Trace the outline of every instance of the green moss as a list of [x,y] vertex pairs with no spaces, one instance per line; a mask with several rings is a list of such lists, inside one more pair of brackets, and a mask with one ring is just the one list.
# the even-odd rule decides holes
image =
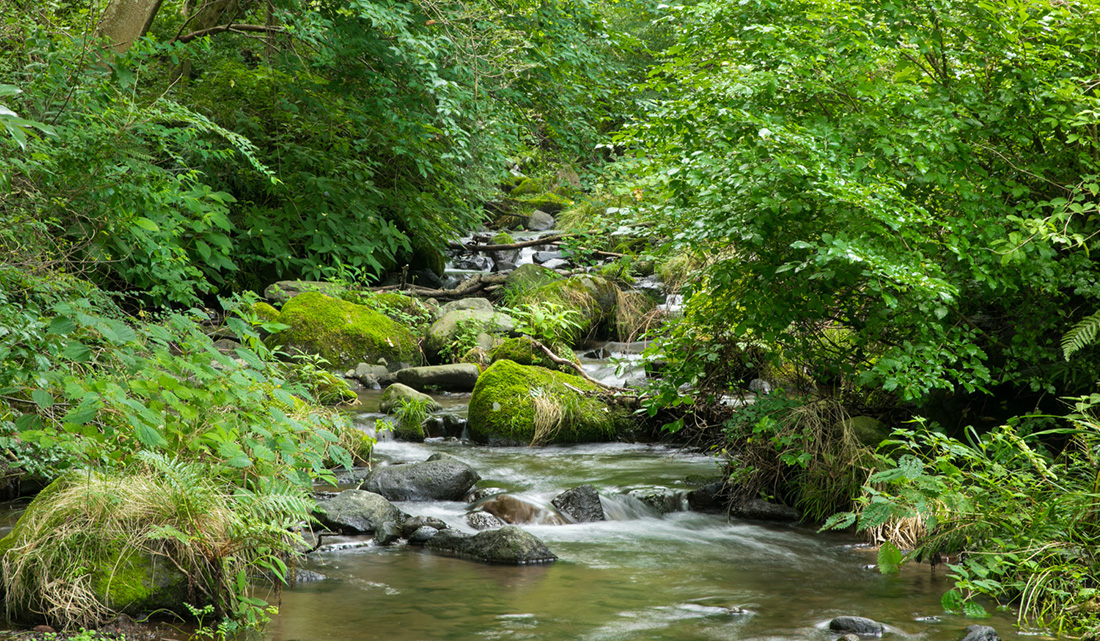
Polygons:
[[536,288],[518,291],[512,295],[510,301],[513,307],[538,303],[551,303],[575,312],[578,325],[568,336],[568,341],[575,346],[586,336],[595,335],[610,328],[619,292],[618,288],[605,278],[595,275],[578,275],[545,284]]
[[541,210],[550,214],[555,214],[564,210],[571,206],[573,202],[554,193],[550,192],[546,192],[532,196],[523,196],[518,198],[519,201],[533,210]]
[[325,371],[313,373],[313,390],[318,402],[325,405],[337,405],[345,403],[353,403],[358,400],[358,396],[343,378]]
[[561,423],[546,438],[547,442],[558,443],[607,441],[616,437],[630,425],[629,413],[585,393],[596,391],[596,386],[578,377],[539,367],[526,366],[507,360],[499,360],[481,374],[473,392],[469,407],[469,428],[474,438],[480,441],[519,444],[531,443],[536,437],[536,397],[549,400],[561,411]]
[[548,181],[544,178],[524,178],[516,184],[514,188],[509,192],[511,196],[515,197],[538,194],[546,189]]
[[516,297],[524,293],[561,279],[558,273],[548,268],[532,263],[526,263],[513,270],[507,277],[504,285],[505,293],[505,298],[510,304],[515,302]]
[[[528,336],[506,339],[503,343],[490,351],[488,356],[491,363],[503,360],[508,360],[523,365],[537,366],[569,373],[574,371],[571,367],[564,365],[559,365],[547,358],[544,352],[535,345],[535,341]],[[551,346],[551,350],[557,355],[565,359],[580,363],[577,357],[568,346],[559,343]]]
[[253,304],[252,309],[253,313],[263,322],[276,322],[279,316],[280,312],[271,305],[265,302],[260,301]]
[[392,363],[398,362],[417,363],[421,361],[417,339],[408,329],[380,313],[363,306],[311,292],[300,294],[287,302],[278,318],[279,322],[291,327],[268,340],[273,343],[282,343],[289,350],[322,355],[334,368],[345,369],[353,367],[360,362],[375,362],[381,357]]
[[514,244],[515,242],[514,238],[506,232],[502,231],[493,236],[490,240],[490,244],[499,245],[507,245]]

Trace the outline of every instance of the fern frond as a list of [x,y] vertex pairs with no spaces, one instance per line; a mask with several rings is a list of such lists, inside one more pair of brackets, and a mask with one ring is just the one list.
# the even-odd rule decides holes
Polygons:
[[1100,328],[1100,312],[1096,312],[1078,322],[1062,337],[1061,344],[1065,357],[1068,361],[1072,354],[1094,343]]

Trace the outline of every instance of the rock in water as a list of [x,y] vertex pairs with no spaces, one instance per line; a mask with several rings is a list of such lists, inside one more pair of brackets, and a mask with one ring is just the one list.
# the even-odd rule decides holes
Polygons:
[[467,525],[476,530],[484,530],[500,528],[506,525],[501,519],[490,513],[482,511],[477,511],[466,514]]
[[386,388],[381,397],[380,406],[380,410],[384,413],[391,413],[392,410],[399,405],[402,400],[411,401],[420,401],[425,403],[430,411],[440,410],[442,406],[430,396],[401,383],[395,383]]
[[526,229],[533,231],[546,231],[554,228],[556,222],[553,216],[546,212],[539,210],[535,210],[529,217],[526,223]]
[[880,623],[868,618],[855,616],[839,616],[830,621],[829,629],[834,632],[855,634],[862,637],[871,636],[882,636],[885,627]]
[[480,478],[476,471],[464,463],[457,461],[437,460],[375,468],[360,487],[394,501],[461,500]]
[[1001,641],[995,629],[989,626],[973,625],[966,629],[967,634],[964,637],[962,641]]
[[515,526],[506,526],[498,529],[480,532],[474,535],[465,535],[452,530],[441,531],[425,543],[425,547],[431,550],[489,563],[517,565],[554,562],[557,558],[538,538]]
[[601,521],[606,520],[605,514],[598,493],[592,485],[582,485],[562,493],[552,500],[552,504],[572,521],[578,523]]
[[480,372],[477,364],[467,363],[452,364],[407,368],[397,371],[394,375],[399,383],[420,391],[425,391],[431,389],[455,392],[469,392],[473,390]]
[[363,490],[353,489],[344,491],[332,499],[319,502],[315,509],[315,515],[322,524],[329,529],[343,533],[371,533],[388,521],[401,523],[408,517],[381,495]]

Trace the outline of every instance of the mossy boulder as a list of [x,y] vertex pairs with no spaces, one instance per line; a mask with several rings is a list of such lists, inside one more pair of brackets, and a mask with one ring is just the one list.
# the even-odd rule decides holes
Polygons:
[[539,367],[521,365],[509,360],[501,360],[494,363],[480,375],[469,404],[469,427],[472,438],[480,442],[503,444],[600,442],[614,439],[631,426],[630,413],[596,396],[597,386],[579,377]]
[[[187,557],[174,556],[168,541],[145,534],[157,526],[182,527],[167,510],[159,510],[155,504],[174,497],[156,496],[157,485],[141,477],[133,483],[127,476],[107,476],[87,471],[67,472],[44,489],[26,509],[11,532],[0,543],[7,578],[20,586],[17,591],[5,595],[12,619],[30,623],[44,622],[55,627],[75,626],[90,627],[103,624],[109,611],[137,616],[160,610],[186,615],[184,601],[202,606],[203,600],[190,592],[188,578],[177,564],[186,564]],[[207,518],[208,514],[200,513],[194,519]],[[190,568],[198,576],[199,568]],[[152,489],[154,496],[145,496]]]
[[439,410],[442,406],[429,395],[418,391],[408,386],[401,383],[395,383],[386,388],[382,395],[380,403],[380,411],[384,413],[390,413],[403,402],[421,402],[426,404],[427,408],[431,411]]
[[[573,202],[554,193],[549,192],[539,194],[530,196],[521,196],[518,200],[524,205],[532,210],[539,210],[552,215],[562,211],[573,205]],[[515,190],[511,193],[515,197]]]
[[265,302],[259,301],[253,304],[252,309],[257,318],[264,322],[277,322],[280,312],[271,305]]
[[561,337],[573,345],[578,345],[585,337],[609,333],[615,317],[616,302],[619,297],[619,289],[614,283],[600,276],[588,274],[582,274],[544,284],[539,287],[518,292],[514,296],[515,306],[549,303],[572,312],[571,320],[576,324]]
[[347,289],[345,286],[333,283],[322,281],[294,280],[276,281],[264,290],[264,297],[270,302],[276,304],[282,304],[303,293],[310,292],[321,293],[331,296],[338,296]]
[[[488,356],[490,363],[503,360],[508,360],[522,365],[537,366],[574,374],[575,370],[567,365],[560,365],[555,363],[547,357],[544,351],[537,346],[535,340],[527,336],[507,339],[489,352]],[[579,363],[575,353],[566,345],[558,343],[547,347],[550,347],[554,354],[564,359]]]
[[507,275],[504,287],[511,295],[515,296],[561,279],[561,275],[551,269],[532,263],[527,263],[518,267]]
[[339,297],[350,302],[361,305],[378,312],[403,325],[413,327],[417,327],[425,325],[433,319],[435,315],[434,307],[428,305],[417,298],[396,292],[382,292],[374,293],[349,291]]
[[544,192],[548,186],[549,181],[545,178],[524,178],[517,183],[508,194],[513,197],[526,196],[533,196]]
[[[430,362],[441,363],[448,360],[448,354],[453,359],[461,357],[472,347],[481,346],[487,349],[492,347],[493,336],[505,336],[511,334],[515,327],[514,320],[506,314],[478,309],[458,309],[446,313],[429,328],[425,343],[425,352]],[[481,334],[487,335],[484,339]]]
[[308,292],[296,296],[285,304],[277,321],[290,326],[287,330],[269,338],[269,343],[282,343],[290,353],[318,354],[327,360],[332,367],[341,370],[351,368],[360,362],[377,362],[380,357],[391,363],[419,364],[421,360],[417,338],[405,327],[382,314],[366,307],[314,292]]

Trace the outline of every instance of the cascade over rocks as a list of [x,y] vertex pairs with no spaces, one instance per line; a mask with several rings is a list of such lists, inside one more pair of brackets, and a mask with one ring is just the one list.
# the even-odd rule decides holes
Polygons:
[[358,489],[343,490],[335,497],[329,500],[319,501],[315,509],[315,516],[327,528],[334,531],[348,534],[371,533],[387,522],[403,523],[408,516],[382,496],[378,494]]
[[485,531],[472,535],[464,534],[451,529],[439,531],[436,535],[426,541],[425,548],[434,551],[488,563],[518,565],[553,562],[558,559],[541,540],[518,527],[509,525],[498,529]]
[[602,504],[598,493],[592,485],[583,485],[564,492],[553,499],[552,504],[563,514],[574,522],[579,523],[602,521],[606,519]]
[[372,470],[360,488],[372,492],[394,501],[461,500],[480,478],[476,471],[464,463],[458,461],[436,460],[380,467]]

